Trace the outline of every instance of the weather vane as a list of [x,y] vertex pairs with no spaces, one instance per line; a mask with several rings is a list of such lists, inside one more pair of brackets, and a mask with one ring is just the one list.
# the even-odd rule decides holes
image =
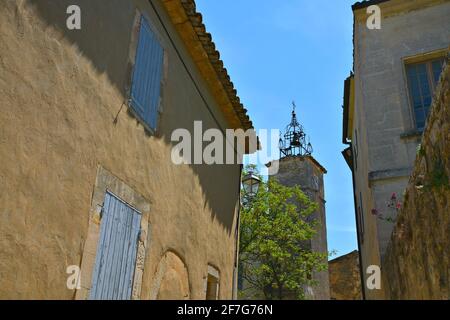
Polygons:
[[302,126],[298,122],[295,110],[296,110],[296,106],[295,102],[292,102],[293,107],[292,112],[292,116],[290,124],[286,128],[284,135],[283,134],[284,139],[280,137],[279,144],[280,154],[280,158],[288,156],[304,156],[311,155],[313,151],[312,146],[308,139],[307,143],[307,137]]

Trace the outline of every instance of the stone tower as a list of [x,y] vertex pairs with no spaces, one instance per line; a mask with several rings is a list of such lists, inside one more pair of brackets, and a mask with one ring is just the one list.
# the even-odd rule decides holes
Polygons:
[[[284,186],[299,186],[302,190],[310,199],[318,204],[319,208],[310,218],[319,222],[319,226],[315,237],[306,245],[314,252],[328,253],[327,243],[326,226],[324,184],[323,175],[327,173],[325,169],[312,155],[312,148],[310,142],[306,143],[306,136],[302,126],[298,123],[295,112],[295,104],[294,107],[291,122],[288,126],[284,135],[284,139],[280,139],[280,160],[274,161],[268,164],[271,174],[270,179],[275,179]],[[313,275],[313,279],[317,281],[317,286],[305,288],[306,295],[309,299],[320,300],[330,300],[329,278],[327,270]]]

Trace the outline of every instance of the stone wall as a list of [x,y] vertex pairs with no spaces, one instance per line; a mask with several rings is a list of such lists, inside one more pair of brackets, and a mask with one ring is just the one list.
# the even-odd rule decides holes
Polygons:
[[386,298],[397,299],[449,299],[449,247],[450,221],[449,217],[450,209],[450,114],[450,69],[447,62],[447,67],[443,72],[424,134],[422,142],[404,198],[404,203],[397,220],[392,237],[382,264],[382,272],[386,294]]
[[332,300],[362,300],[361,284],[361,280],[359,266],[359,254],[356,250],[347,254],[330,261],[329,264],[330,296]]

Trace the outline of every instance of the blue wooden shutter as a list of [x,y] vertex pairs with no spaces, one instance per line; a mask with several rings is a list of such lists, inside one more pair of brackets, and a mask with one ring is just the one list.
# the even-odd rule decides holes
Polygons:
[[158,115],[158,108],[160,96],[161,81],[163,66],[163,49],[155,35],[152,31],[147,20],[142,16],[135,62],[132,80],[131,93],[131,104],[133,108],[138,115],[151,129],[155,130],[157,125]]
[[136,259],[141,216],[137,211],[110,193],[106,192],[99,240],[89,299],[116,300],[126,300],[131,299],[132,289]]

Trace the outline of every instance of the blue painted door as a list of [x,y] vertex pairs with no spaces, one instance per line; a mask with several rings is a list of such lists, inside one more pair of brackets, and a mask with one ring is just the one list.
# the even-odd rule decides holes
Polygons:
[[134,274],[135,267],[140,226],[141,214],[133,208],[112,194],[107,192],[105,196],[100,232],[100,236],[96,256],[96,258],[89,298],[96,300],[126,300],[131,299]]

